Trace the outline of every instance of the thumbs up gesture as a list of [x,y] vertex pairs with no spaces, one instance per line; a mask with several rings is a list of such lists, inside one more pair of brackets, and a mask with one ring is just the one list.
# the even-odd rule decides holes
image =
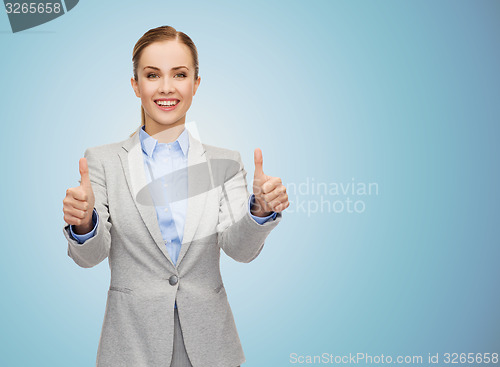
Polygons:
[[95,202],[95,199],[90,180],[88,167],[86,158],[81,158],[79,161],[79,168],[81,177],[80,186],[67,189],[66,196],[63,200],[64,221],[69,224],[75,226],[74,229],[76,234],[84,234],[89,232],[93,229],[92,214]]
[[286,188],[279,177],[274,177],[266,175],[263,171],[263,159],[261,150],[258,147],[254,152],[254,158],[255,168],[253,186],[253,192],[255,196],[255,204],[251,209],[251,213],[256,216],[263,217],[270,215],[273,212],[281,212],[289,206],[288,196],[286,192]]

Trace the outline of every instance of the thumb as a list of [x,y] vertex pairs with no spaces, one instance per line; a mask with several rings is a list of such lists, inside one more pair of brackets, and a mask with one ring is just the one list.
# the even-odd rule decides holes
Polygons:
[[254,176],[264,176],[263,167],[263,159],[262,152],[260,148],[256,148],[254,151],[254,159],[255,169]]
[[81,158],[79,161],[79,169],[81,177],[81,179],[80,186],[89,187],[91,188],[88,166],[86,158]]

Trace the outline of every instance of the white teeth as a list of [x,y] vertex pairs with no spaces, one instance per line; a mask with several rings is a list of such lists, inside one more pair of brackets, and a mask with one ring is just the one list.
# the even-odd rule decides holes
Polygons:
[[179,102],[177,101],[156,101],[157,104],[163,106],[172,106],[177,104]]

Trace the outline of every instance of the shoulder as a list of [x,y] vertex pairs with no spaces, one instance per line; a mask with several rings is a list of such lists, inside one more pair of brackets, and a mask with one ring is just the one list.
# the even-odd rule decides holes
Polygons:
[[239,151],[213,146],[214,145],[203,144],[206,153],[205,153],[210,165],[212,173],[218,182],[225,182],[234,177],[239,172],[244,171],[244,166]]
[[122,141],[121,143],[115,142],[117,143],[113,143],[101,145],[97,146],[89,147],[85,150],[92,154],[99,156],[103,156],[116,153],[120,151],[120,149],[124,149],[122,147]]
[[109,160],[118,159],[118,153],[124,149],[123,146],[126,141],[130,138],[117,142],[94,146],[89,147],[85,150],[84,157],[94,159],[104,162]]
[[203,144],[203,146],[209,159],[226,159],[235,161],[240,162],[241,160],[241,156],[239,152],[237,150],[233,150],[215,146],[207,144]]

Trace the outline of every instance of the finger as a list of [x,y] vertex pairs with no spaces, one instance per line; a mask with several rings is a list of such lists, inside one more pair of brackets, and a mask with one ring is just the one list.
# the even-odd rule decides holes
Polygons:
[[80,187],[81,186],[88,188],[91,188],[90,178],[89,175],[88,164],[86,158],[81,158],[79,161],[79,169],[81,177]]
[[280,212],[286,209],[291,204],[287,201],[286,203],[282,203],[280,204],[276,207],[275,212]]
[[68,189],[67,192],[67,196],[68,196],[77,200],[83,201],[87,201],[88,200],[88,196],[85,191],[85,190],[82,189],[82,186],[78,186],[80,187],[72,188]]
[[83,222],[83,220],[77,217],[72,216],[68,214],[67,216],[65,213],[64,217],[64,221],[69,224],[72,225],[77,226],[82,224]]
[[282,184],[281,178],[277,177],[270,177],[262,186],[262,190],[263,194],[267,194],[271,192],[276,188]]
[[257,196],[263,196],[264,194],[262,189],[262,185],[261,183],[254,179],[253,186],[253,193]]
[[81,223],[81,219],[74,217],[68,214],[65,214],[63,217],[65,222],[68,224],[73,225],[79,225]]
[[63,211],[66,215],[81,219],[85,218],[86,214],[86,212],[85,211],[70,207],[66,207],[62,209],[64,210]]
[[279,199],[282,201],[278,201],[278,199],[274,201],[273,200],[272,205],[269,206],[271,207],[273,211],[277,212],[281,211],[285,209],[289,206],[289,201],[286,199]]
[[288,196],[286,193],[286,187],[283,185],[279,185],[279,186],[274,189],[274,190],[267,194],[263,195],[264,200],[269,203],[279,197],[286,197],[288,200]]
[[87,201],[83,201],[76,199],[68,198],[68,199],[64,201],[66,207],[70,208],[74,208],[79,210],[86,211],[89,209],[89,204]]
[[274,208],[283,203],[286,203],[288,200],[288,196],[286,193],[279,196],[275,199],[270,202],[269,201],[269,205],[273,208]]
[[263,176],[264,176],[263,167],[263,159],[262,152],[260,148],[256,148],[254,151],[254,159],[255,169],[254,176],[258,177]]

